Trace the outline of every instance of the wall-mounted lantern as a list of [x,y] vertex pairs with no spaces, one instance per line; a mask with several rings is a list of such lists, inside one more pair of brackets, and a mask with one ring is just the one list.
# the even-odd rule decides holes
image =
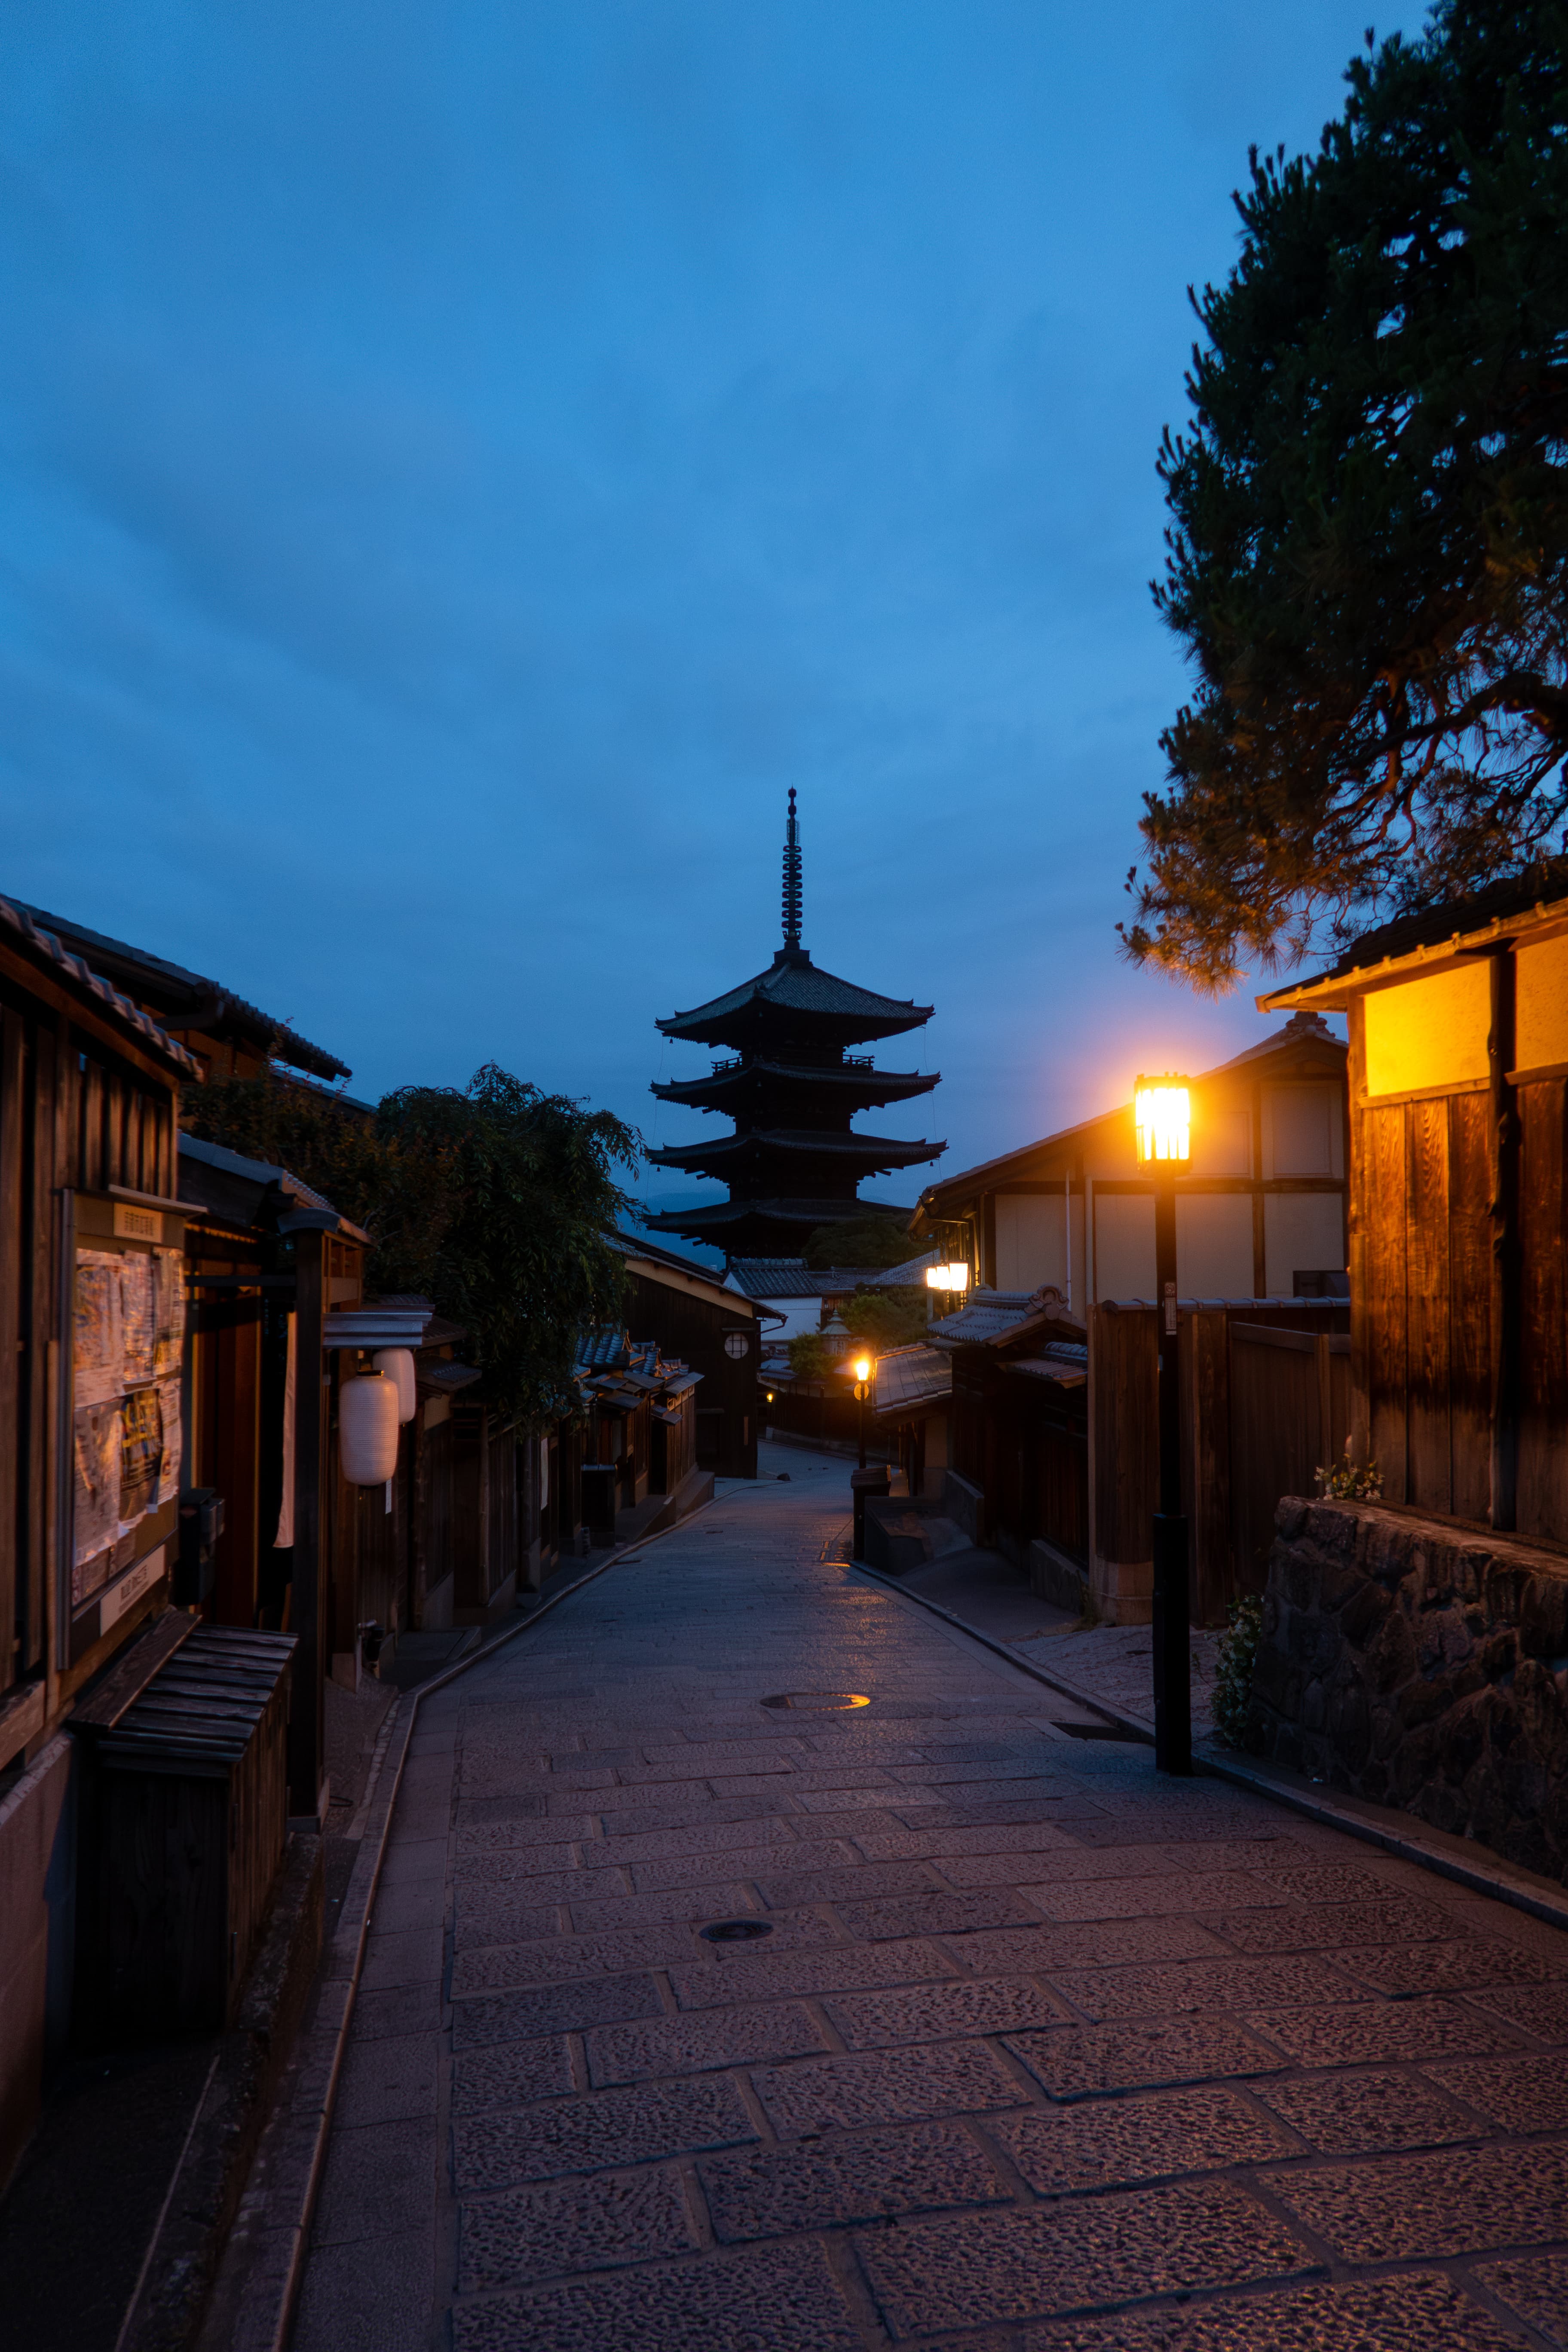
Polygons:
[[387,1377],[396,1387],[398,1397],[398,1420],[400,1424],[406,1424],[414,1419],[416,1409],[416,1367],[413,1352],[407,1348],[395,1347],[378,1349],[372,1358],[374,1369]]
[[385,1373],[376,1370],[343,1380],[339,1391],[339,1437],[341,1464],[345,1479],[352,1485],[366,1487],[384,1486],[395,1474],[398,1454],[399,1400],[396,1383]]

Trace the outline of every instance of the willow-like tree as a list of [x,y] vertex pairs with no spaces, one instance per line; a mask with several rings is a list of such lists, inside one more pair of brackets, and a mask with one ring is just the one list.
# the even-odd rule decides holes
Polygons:
[[1296,961],[1323,930],[1342,938],[1384,914],[1464,895],[1541,859],[1568,811],[1568,24],[1556,6],[1440,0],[1421,39],[1373,41],[1348,69],[1349,100],[1311,158],[1252,157],[1239,259],[1226,284],[1194,299],[1205,334],[1187,379],[1192,420],[1161,452],[1170,516],[1167,570],[1154,597],[1195,668],[1195,695],[1163,736],[1170,788],[1144,797],[1145,866],[1129,875],[1138,913],[1124,933],[1128,951],[1208,991],[1225,990],[1245,964]]
[[186,1097],[187,1123],[198,1136],[289,1168],[372,1234],[371,1279],[376,1290],[421,1292],[468,1333],[466,1351],[485,1373],[488,1396],[534,1423],[575,1406],[572,1365],[579,1330],[621,1315],[625,1262],[608,1237],[631,1202],[614,1180],[616,1168],[638,1164],[637,1138],[618,1120],[486,1065],[465,1088],[407,1087],[387,1095],[371,1117],[268,1074],[257,1079],[210,1082]]

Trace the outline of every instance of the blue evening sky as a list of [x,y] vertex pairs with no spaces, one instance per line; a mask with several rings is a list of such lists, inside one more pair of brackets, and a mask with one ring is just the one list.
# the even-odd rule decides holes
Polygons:
[[[1193,339],[1184,288],[1229,268],[1247,142],[1314,144],[1369,14],[1363,0],[1138,0],[1111,12],[1041,0],[442,0],[44,5],[11,0],[0,79],[0,453],[5,515],[0,561],[0,888],[195,965],[343,1055],[363,1095],[406,1081],[461,1082],[488,1057],[655,1130],[656,1020],[765,965],[776,943],[784,795],[798,786],[805,846],[806,945],[830,970],[938,1008],[918,1053],[945,1083],[886,1128],[950,1138],[949,1171],[1123,1098],[1138,1066],[1207,1065],[1266,1032],[1247,996],[1211,1005],[1117,961],[1122,878],[1184,673],[1148,600],[1164,519],[1153,460]],[[928,1171],[870,1188],[911,1200]]]

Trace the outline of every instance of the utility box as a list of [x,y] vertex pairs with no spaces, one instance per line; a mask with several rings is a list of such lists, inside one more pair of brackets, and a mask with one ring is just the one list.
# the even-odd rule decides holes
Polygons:
[[866,1561],[866,1506],[868,1499],[884,1499],[890,1494],[890,1473],[886,1463],[855,1470],[851,1475],[853,1517],[852,1559],[859,1562]]
[[99,2045],[220,2031],[229,2025],[263,1926],[287,1837],[286,1723],[294,1636],[197,1624],[123,1706],[109,1689],[96,1708],[90,1697],[71,1724],[85,1746],[83,1851],[79,1893],[76,2014],[78,2038]]

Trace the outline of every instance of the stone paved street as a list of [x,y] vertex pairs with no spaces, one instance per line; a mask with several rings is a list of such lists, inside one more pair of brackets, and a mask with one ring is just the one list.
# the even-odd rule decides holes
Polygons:
[[[1469,2352],[1568,2345],[1568,1937],[1217,1781],[1161,1782],[1147,1748],[1071,1734],[1076,1709],[933,1617],[824,1559],[845,1519],[846,1465],[794,1450],[766,1463],[792,1477],[736,1489],[424,1704],[395,1814],[295,2329],[295,2352],[837,2352],[938,2341],[958,2352]],[[847,1692],[871,1703],[838,1712],[809,1695]]]

